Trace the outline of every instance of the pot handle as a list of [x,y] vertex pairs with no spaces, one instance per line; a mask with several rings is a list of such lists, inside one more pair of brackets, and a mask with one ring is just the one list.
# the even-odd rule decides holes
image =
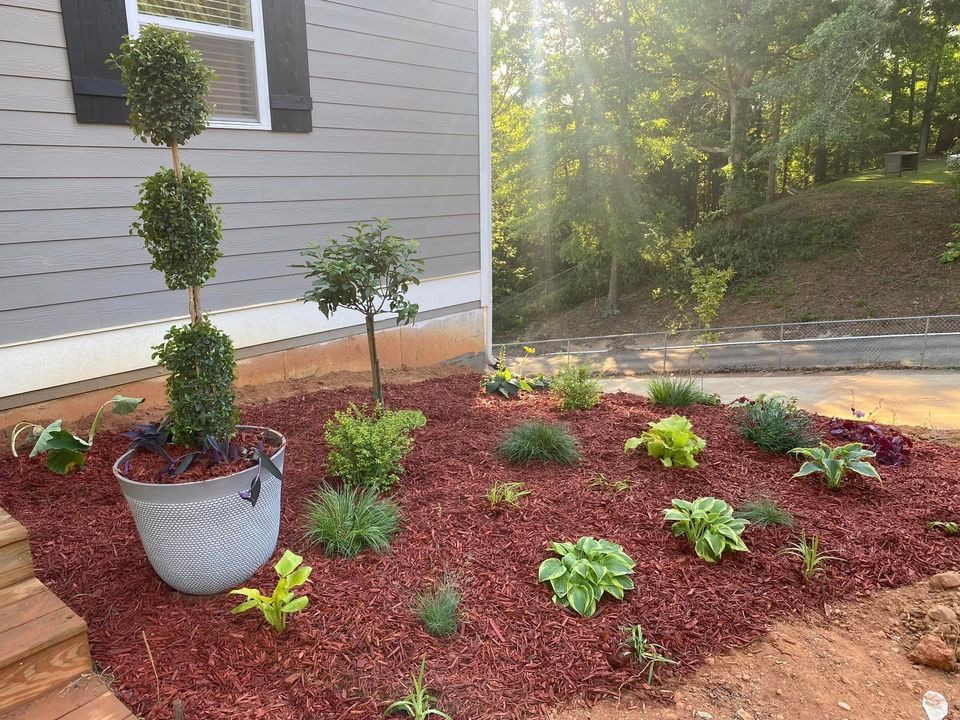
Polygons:
[[241,492],[240,497],[244,500],[250,502],[252,507],[255,507],[259,498],[262,486],[260,476],[265,465],[268,472],[282,482],[282,472],[267,454],[256,448],[254,452],[258,460],[257,472],[252,481],[249,489]]

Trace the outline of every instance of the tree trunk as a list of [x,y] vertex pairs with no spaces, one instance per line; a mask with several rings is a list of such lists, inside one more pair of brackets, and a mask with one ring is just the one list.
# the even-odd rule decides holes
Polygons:
[[366,328],[370,361],[373,390],[375,401],[378,405],[382,405],[384,400],[381,382],[379,361],[376,344],[374,321],[374,316],[369,314],[366,317]]
[[919,160],[926,160],[929,142],[933,115],[935,107],[939,82],[942,50],[931,62],[928,71],[927,85],[923,103],[918,145]]
[[778,153],[778,146],[780,139],[782,116],[782,101],[778,99],[775,104],[771,118],[770,141],[771,151],[768,160],[767,185],[766,192],[766,201],[771,202],[777,198]]
[[903,85],[903,80],[901,74],[900,58],[895,56],[893,60],[893,64],[890,77],[890,100],[888,112],[888,129],[891,139],[893,139],[897,125],[897,114],[901,90]]
[[824,137],[820,134],[815,152],[815,160],[814,183],[822,183],[827,180],[828,164],[828,158],[827,149],[824,141]]
[[[200,286],[188,287],[188,309],[192,324],[197,325],[203,323],[203,315],[200,300]],[[170,146],[172,157],[172,164],[175,175],[178,180],[182,180],[182,164],[180,158],[178,142],[174,141]]]
[[909,88],[908,119],[908,127],[911,132],[913,130],[915,115],[917,74],[915,65],[911,63],[911,71]]
[[615,255],[611,257],[608,285],[608,292],[605,315],[615,315],[620,313],[619,300],[621,291],[620,287],[621,283],[619,263],[617,258]]
[[731,169],[731,176],[727,187],[728,227],[733,230],[741,229],[747,208],[748,189],[746,166],[746,152],[748,144],[748,120],[749,106],[747,101],[743,96],[743,91],[749,87],[752,75],[749,70],[742,68],[734,57],[726,56],[725,65],[729,111],[729,146],[728,159]]

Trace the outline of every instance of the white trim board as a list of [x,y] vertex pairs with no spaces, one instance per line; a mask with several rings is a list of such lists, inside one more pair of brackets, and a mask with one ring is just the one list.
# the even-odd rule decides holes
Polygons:
[[484,309],[487,354],[491,356],[493,343],[492,294],[493,279],[492,260],[492,109],[491,105],[492,81],[491,58],[491,15],[490,0],[478,0],[478,62],[479,84],[478,99],[479,103],[480,213],[480,239],[481,305]]
[[[55,386],[153,367],[152,347],[160,343],[173,321],[168,320],[0,347],[0,398]],[[314,304],[306,304],[298,300],[209,313],[213,322],[231,337],[237,349],[361,325],[365,322],[359,313],[342,309],[326,320]],[[419,305],[422,312],[474,302],[482,295],[482,273],[469,273],[423,281],[408,293],[408,298]],[[386,313],[377,319],[390,318]]]

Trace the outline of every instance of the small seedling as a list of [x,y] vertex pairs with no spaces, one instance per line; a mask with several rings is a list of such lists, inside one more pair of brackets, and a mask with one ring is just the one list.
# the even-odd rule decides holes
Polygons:
[[601,490],[609,490],[618,493],[630,489],[630,480],[624,480],[610,481],[605,475],[601,473],[593,477],[588,483],[590,488]]
[[960,523],[953,521],[932,521],[927,523],[928,529],[940,531],[947,535],[951,536],[960,535]]
[[492,509],[497,509],[503,507],[507,507],[515,509],[519,507],[519,502],[521,498],[530,494],[530,491],[526,489],[525,484],[521,482],[507,482],[497,481],[490,489],[486,497]]
[[641,666],[641,672],[647,670],[647,684],[651,686],[658,664],[676,664],[676,662],[664,654],[664,648],[651,642],[645,636],[641,624],[628,625],[620,628],[625,637],[622,642],[622,655],[631,658]]
[[263,595],[259,590],[248,588],[233,590],[228,593],[246,596],[247,600],[231,610],[234,615],[256,608],[260,610],[268,622],[280,633],[286,629],[288,615],[304,610],[310,602],[306,596],[295,596],[295,590],[306,583],[312,571],[311,566],[301,566],[303,558],[287,549],[274,567],[279,577],[278,582],[271,596]]
[[827,561],[843,559],[820,552],[820,541],[818,535],[813,535],[808,538],[803,531],[797,542],[780,551],[780,554],[794,555],[800,558],[803,564],[802,571],[804,576],[807,580],[812,579]]
[[443,578],[434,588],[418,595],[415,600],[414,609],[427,632],[436,637],[446,637],[454,634],[458,630],[460,621],[460,605],[462,597],[454,578],[448,575]]
[[423,659],[418,675],[412,675],[413,689],[406,697],[389,705],[384,714],[388,716],[403,713],[415,720],[425,720],[430,717],[438,717],[447,720],[454,720],[451,716],[434,707],[436,700],[429,692],[424,682],[425,666],[426,659]]

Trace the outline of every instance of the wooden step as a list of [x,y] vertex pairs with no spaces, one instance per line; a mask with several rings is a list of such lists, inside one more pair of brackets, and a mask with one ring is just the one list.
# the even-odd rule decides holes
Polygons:
[[135,716],[114,696],[110,690],[99,678],[92,674],[83,676],[65,687],[47,694],[43,697],[6,714],[0,714],[0,720],[136,720]]
[[0,589],[0,714],[60,689],[91,670],[92,664],[87,639],[85,622],[39,581],[33,577]]
[[4,588],[33,577],[33,567],[28,534],[26,529],[0,507],[0,589]]

